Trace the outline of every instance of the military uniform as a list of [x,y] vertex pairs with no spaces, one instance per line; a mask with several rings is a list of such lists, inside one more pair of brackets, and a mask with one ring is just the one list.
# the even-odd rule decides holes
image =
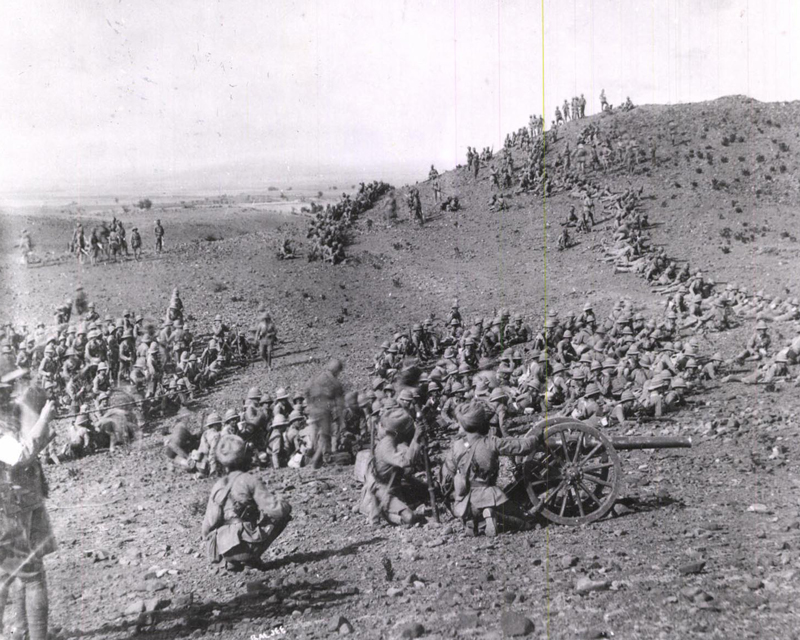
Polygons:
[[47,640],[48,598],[43,558],[56,550],[56,543],[44,503],[47,493],[47,487],[38,458],[49,438],[49,423],[53,405],[46,403],[33,426],[21,434],[10,428],[3,428],[0,447],[0,520],[0,551],[0,627],[9,589],[16,578],[19,582],[14,632],[22,634],[26,631],[30,640]]
[[202,534],[205,540],[208,559],[215,564],[225,559],[227,569],[235,571],[240,570],[244,564],[260,567],[261,556],[286,527],[291,518],[291,504],[271,493],[264,483],[254,475],[246,471],[245,442],[239,437],[226,435],[220,441],[217,451],[218,461],[230,471],[225,477],[218,480],[211,491],[202,527]]

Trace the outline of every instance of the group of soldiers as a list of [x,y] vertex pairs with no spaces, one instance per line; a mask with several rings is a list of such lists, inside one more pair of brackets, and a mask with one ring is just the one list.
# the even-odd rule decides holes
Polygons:
[[[551,309],[539,331],[532,331],[521,317],[500,309],[494,317],[465,322],[455,301],[442,331],[430,320],[420,323],[386,341],[375,359],[375,376],[363,402],[370,408],[368,426],[375,435],[374,460],[366,479],[361,509],[372,523],[382,520],[410,524],[419,520],[419,506],[428,495],[423,486],[413,480],[413,464],[423,433],[452,439],[454,458],[445,459],[443,483],[446,487],[448,467],[452,476],[466,434],[481,433],[502,439],[486,441],[492,453],[478,458],[478,468],[471,468],[473,483],[488,487],[496,477],[496,455],[525,455],[536,443],[512,437],[527,416],[566,415],[606,428],[619,423],[623,428],[636,419],[658,418],[685,405],[687,397],[702,388],[703,381],[718,376],[722,365],[718,356],[703,357],[696,340],[680,341],[676,327],[665,320],[647,320],[628,303],[617,303],[607,318],[597,318],[591,304],[562,318]],[[479,503],[480,510],[462,513],[471,524],[489,533],[525,525],[518,515],[501,522],[510,513],[483,512],[499,505]],[[489,492],[503,504],[496,487]]]
[[557,125],[565,123],[571,120],[577,120],[585,117],[585,112],[586,100],[583,94],[579,97],[574,97],[569,101],[565,99],[561,107],[557,106],[555,110],[555,117],[554,124]]
[[184,420],[179,421],[165,442],[165,453],[175,466],[203,476],[220,474],[222,470],[214,459],[214,451],[219,437],[225,434],[236,435],[244,440],[251,466],[273,468],[315,466],[326,464],[352,464],[358,451],[369,446],[370,437],[363,405],[363,395],[356,392],[341,393],[341,406],[328,432],[322,435],[329,440],[322,443],[319,416],[312,411],[315,400],[311,384],[307,389],[291,393],[284,387],[278,388],[274,394],[264,393],[257,387],[250,388],[241,405],[221,411],[213,411],[202,416],[197,434]]
[[428,181],[432,183],[434,200],[434,204],[438,204],[440,211],[453,212],[460,210],[460,204],[458,196],[454,195],[444,196],[440,182],[438,172],[432,164],[428,176]]
[[481,165],[487,163],[493,159],[493,150],[488,147],[484,147],[483,151],[479,152],[475,148],[468,146],[467,151],[467,170],[476,178],[478,177]]
[[[116,262],[132,255],[135,260],[141,260],[143,245],[141,236],[137,227],[132,227],[129,242],[124,224],[114,216],[110,225],[104,221],[93,227],[88,237],[82,223],[77,223],[72,235],[69,245],[69,251],[80,264],[88,257],[92,265],[96,265],[103,258],[107,261]],[[159,218],[154,225],[155,251],[159,255],[163,250],[164,229]]]
[[[170,415],[191,402],[200,391],[214,385],[232,363],[248,361],[254,348],[240,332],[232,331],[217,315],[207,339],[193,335],[184,317],[183,303],[178,290],[174,289],[164,318],[159,327],[145,323],[142,315],[126,310],[117,318],[107,315],[102,319],[93,304],[75,305],[78,317],[73,317],[70,300],[57,306],[54,324],[49,332],[41,322],[31,332],[26,324],[17,329],[9,322],[0,331],[0,376],[23,371],[24,378],[41,387],[59,415],[68,413],[75,418],[63,443],[55,442],[48,450],[53,461],[80,456],[97,449],[123,444],[131,439],[133,431],[145,418]],[[256,341],[267,364],[271,365],[272,349],[277,339],[275,328],[268,315],[264,314],[256,331]]]
[[352,199],[348,194],[343,194],[339,202],[333,205],[328,204],[323,211],[317,211],[309,226],[307,237],[312,243],[308,256],[309,261],[321,260],[331,264],[337,264],[346,258],[345,249],[348,242],[348,234],[350,227],[360,215],[371,208],[386,192],[390,190],[391,186],[383,182],[374,181],[368,184],[361,183],[358,191]]

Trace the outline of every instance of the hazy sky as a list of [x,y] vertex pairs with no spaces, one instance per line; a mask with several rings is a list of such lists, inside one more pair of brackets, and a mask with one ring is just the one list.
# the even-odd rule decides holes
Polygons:
[[555,105],[577,93],[585,92],[589,112],[598,111],[601,87],[615,105],[629,94],[635,103],[696,101],[732,94],[747,94],[762,100],[791,100],[800,97],[798,70],[800,3],[792,0],[548,0],[543,2],[504,0],[325,0],[292,2],[276,0],[139,0],[135,2],[78,0],[2,0],[0,10],[0,191],[59,189],[80,193],[99,189],[178,188],[247,186],[344,168],[371,177],[398,175],[423,177],[432,161],[442,170],[463,161],[466,145],[499,147],[506,133],[525,124],[533,112],[545,111],[549,123]]

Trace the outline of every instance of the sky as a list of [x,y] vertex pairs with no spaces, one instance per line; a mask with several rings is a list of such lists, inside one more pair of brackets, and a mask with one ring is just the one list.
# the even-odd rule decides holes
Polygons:
[[589,114],[598,111],[601,88],[615,105],[630,96],[635,104],[693,102],[739,93],[765,101],[800,99],[800,4],[794,0],[346,0],[238,0],[234,2],[203,0],[2,0],[0,16],[0,192],[130,193],[140,191],[176,193],[200,189],[222,193],[340,175],[406,180],[423,179],[432,162],[442,171],[463,162],[467,145],[500,147],[505,134],[526,124],[530,114],[544,112],[549,123],[557,103],[584,92]]

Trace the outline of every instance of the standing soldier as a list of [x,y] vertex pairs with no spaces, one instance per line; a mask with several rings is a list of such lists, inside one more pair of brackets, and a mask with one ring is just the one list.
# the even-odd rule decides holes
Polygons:
[[75,254],[77,261],[82,264],[84,256],[86,253],[86,240],[83,229],[82,224],[78,223],[73,235],[72,248]]
[[308,406],[309,421],[314,423],[314,440],[313,445],[314,453],[312,464],[314,468],[322,467],[324,455],[330,452],[333,423],[338,422],[337,432],[344,430],[344,391],[338,377],[344,367],[339,359],[333,358],[327,365],[325,370],[310,383],[305,394]]
[[131,248],[133,251],[134,257],[138,262],[141,258],[142,248],[142,240],[137,227],[133,227],[131,233]]
[[258,325],[255,338],[259,348],[259,355],[264,361],[268,369],[272,370],[272,362],[274,347],[277,341],[277,330],[275,325],[268,313],[264,313]]
[[162,253],[163,249],[163,242],[164,230],[162,225],[160,219],[157,218],[154,230],[155,236],[155,249],[158,254]]
[[124,251],[126,256],[130,255],[128,248],[128,244],[126,238],[126,231],[121,221],[117,221],[117,231],[119,238],[121,250]]
[[16,633],[34,640],[45,640],[48,636],[48,598],[45,569],[43,563],[44,556],[54,552],[56,545],[44,502],[47,492],[45,481],[38,457],[49,441],[50,432],[49,425],[54,405],[48,400],[38,414],[29,404],[23,404],[20,428],[4,421],[0,422],[1,441],[0,452],[0,502],[2,506],[2,559],[0,563],[0,628],[2,628],[2,616],[11,586],[16,580],[15,619]]
[[605,89],[601,89],[600,99],[601,105],[601,111],[605,111],[607,110],[609,105],[608,104],[604,90]]

